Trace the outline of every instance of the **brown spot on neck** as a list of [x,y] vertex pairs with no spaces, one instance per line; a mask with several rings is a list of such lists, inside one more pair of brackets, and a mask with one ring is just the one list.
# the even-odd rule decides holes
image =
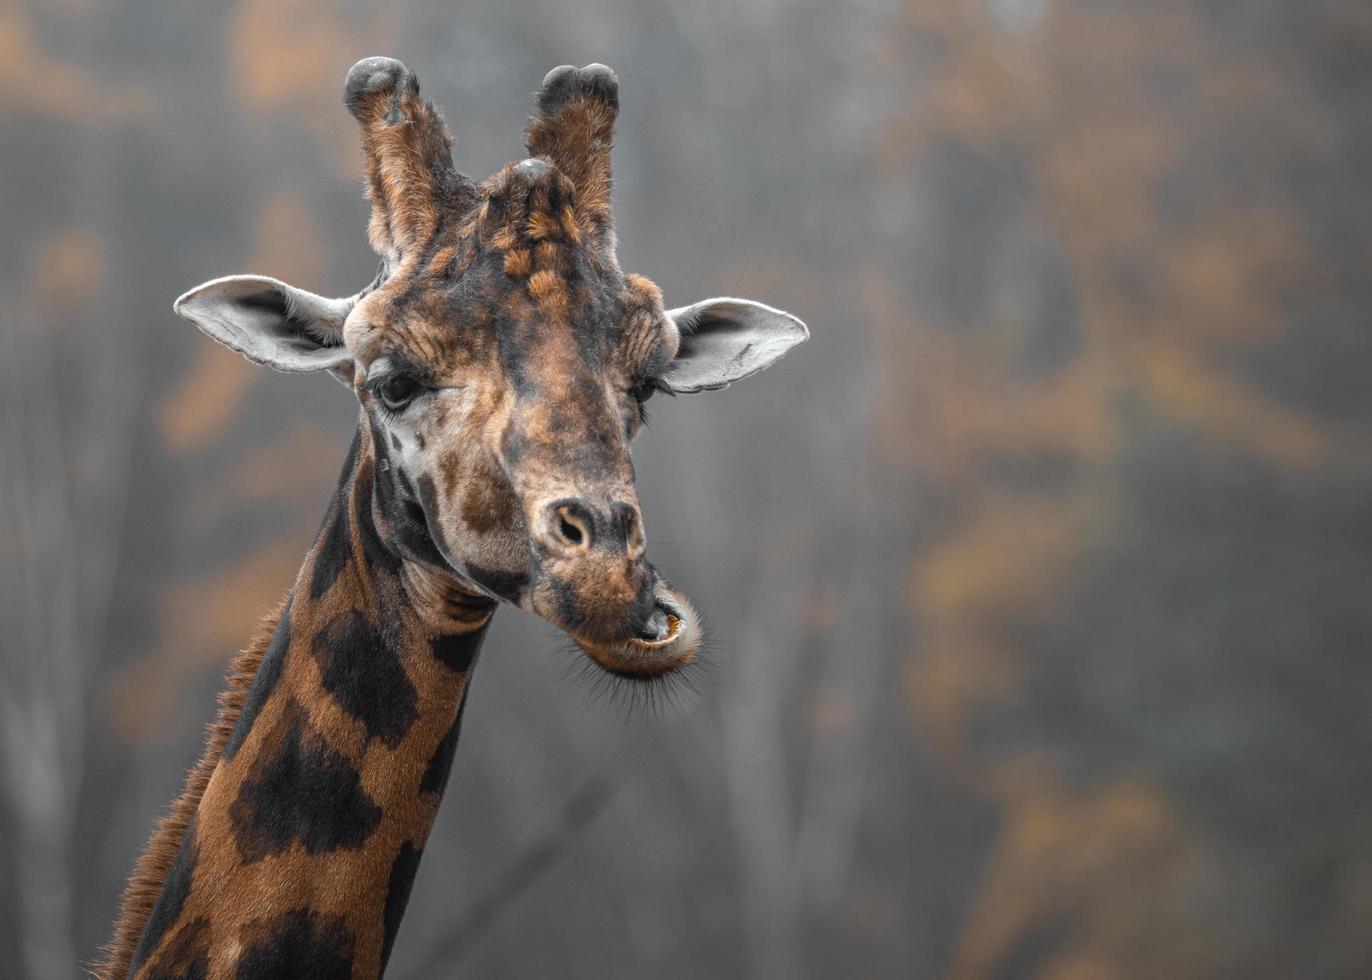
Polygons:
[[[376,975],[382,946],[379,905],[386,900],[384,879],[374,888],[348,888],[374,865],[388,870],[402,846],[420,850],[438,806],[437,795],[420,791],[419,778],[451,731],[466,688],[466,675],[434,656],[433,643],[439,637],[468,634],[476,645],[493,612],[494,602],[408,561],[384,572],[376,566],[370,492],[364,492],[375,463],[364,431],[340,480],[339,504],[348,511],[345,565],[316,597],[311,595],[315,566],[330,537],[323,533],[305,560],[290,599],[290,636],[279,680],[250,720],[254,728],[280,726],[284,704],[300,704],[293,718],[299,731],[310,733],[306,749],[324,748],[357,769],[360,789],[379,807],[378,829],[335,857],[293,839],[252,850],[253,863],[240,853],[229,827],[231,803],[254,771],[262,792],[267,763],[284,747],[264,729],[244,739],[230,762],[224,749],[245,714],[245,707],[283,614],[286,599],[262,621],[245,651],[234,659],[216,720],[208,726],[204,752],[187,777],[183,791],[153,834],[126,889],[114,935],[94,973],[101,980],[123,980],[192,822],[201,830],[197,840],[202,856],[190,898],[139,969],[199,961],[204,949],[216,964],[236,942],[224,932],[264,889],[285,887],[281,900],[305,894],[298,882],[311,882],[339,894],[367,894],[368,898],[332,912],[347,915],[370,969],[358,960],[359,975]],[[417,717],[390,738],[366,738],[366,728],[327,687],[312,641],[347,608],[366,615],[369,622],[384,624],[407,679],[417,688]],[[277,765],[281,778],[296,778],[288,765]],[[211,938],[196,923],[208,919],[214,928]]]

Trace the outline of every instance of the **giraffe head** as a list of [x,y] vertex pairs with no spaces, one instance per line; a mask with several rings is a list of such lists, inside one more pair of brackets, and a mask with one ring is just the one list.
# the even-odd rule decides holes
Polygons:
[[534,612],[565,631],[604,669],[630,677],[655,677],[689,662],[701,643],[695,613],[649,563],[628,444],[641,427],[643,403],[655,392],[686,393],[721,388],[766,367],[808,336],[800,320],[757,302],[723,297],[667,311],[655,284],[618,268],[610,199],[610,143],[618,102],[618,79],[605,66],[560,67],[545,78],[525,137],[529,155],[478,184],[453,168],[449,133],[433,104],[420,98],[416,76],[392,58],[368,58],[351,68],[343,100],[361,126],[371,243],[382,259],[375,282],[352,298],[328,299],[261,275],[212,280],[179,298],[175,311],[248,359],[290,372],[330,371],[357,394],[374,457],[374,515],[382,537],[400,554],[491,596]]

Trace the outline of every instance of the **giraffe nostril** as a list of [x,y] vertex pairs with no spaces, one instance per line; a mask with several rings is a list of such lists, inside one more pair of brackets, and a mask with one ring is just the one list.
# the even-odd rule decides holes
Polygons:
[[583,551],[589,549],[592,543],[593,518],[588,508],[574,500],[562,500],[551,506],[547,522],[548,534],[561,546],[574,550]]
[[559,516],[559,531],[564,540],[572,544],[580,544],[583,539],[583,535],[578,527],[564,516]]

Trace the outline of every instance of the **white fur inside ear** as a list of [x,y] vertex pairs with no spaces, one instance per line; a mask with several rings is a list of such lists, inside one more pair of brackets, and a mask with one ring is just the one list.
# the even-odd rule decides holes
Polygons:
[[306,372],[344,368],[353,360],[343,344],[342,327],[357,298],[329,299],[269,277],[242,275],[215,279],[183,294],[174,305],[174,312],[197,325],[204,333],[254,362],[289,372]]
[[765,369],[808,338],[808,329],[802,321],[787,312],[750,300],[722,296],[667,312],[680,332],[680,344],[676,357],[660,379],[668,389],[677,393],[689,393],[722,388]]

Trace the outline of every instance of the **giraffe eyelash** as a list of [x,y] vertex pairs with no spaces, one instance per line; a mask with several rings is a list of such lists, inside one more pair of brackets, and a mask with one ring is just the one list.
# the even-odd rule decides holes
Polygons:
[[[395,419],[402,415],[420,398],[433,391],[433,387],[412,372],[403,371],[389,371],[375,378],[369,378],[365,384],[372,397],[371,401],[386,418]],[[386,388],[398,383],[408,385],[407,396],[403,398],[403,403],[391,404],[402,401],[394,396],[388,398]]]
[[650,417],[645,404],[659,388],[658,382],[652,378],[639,379],[631,388],[629,392],[634,401],[640,426],[648,428]]

